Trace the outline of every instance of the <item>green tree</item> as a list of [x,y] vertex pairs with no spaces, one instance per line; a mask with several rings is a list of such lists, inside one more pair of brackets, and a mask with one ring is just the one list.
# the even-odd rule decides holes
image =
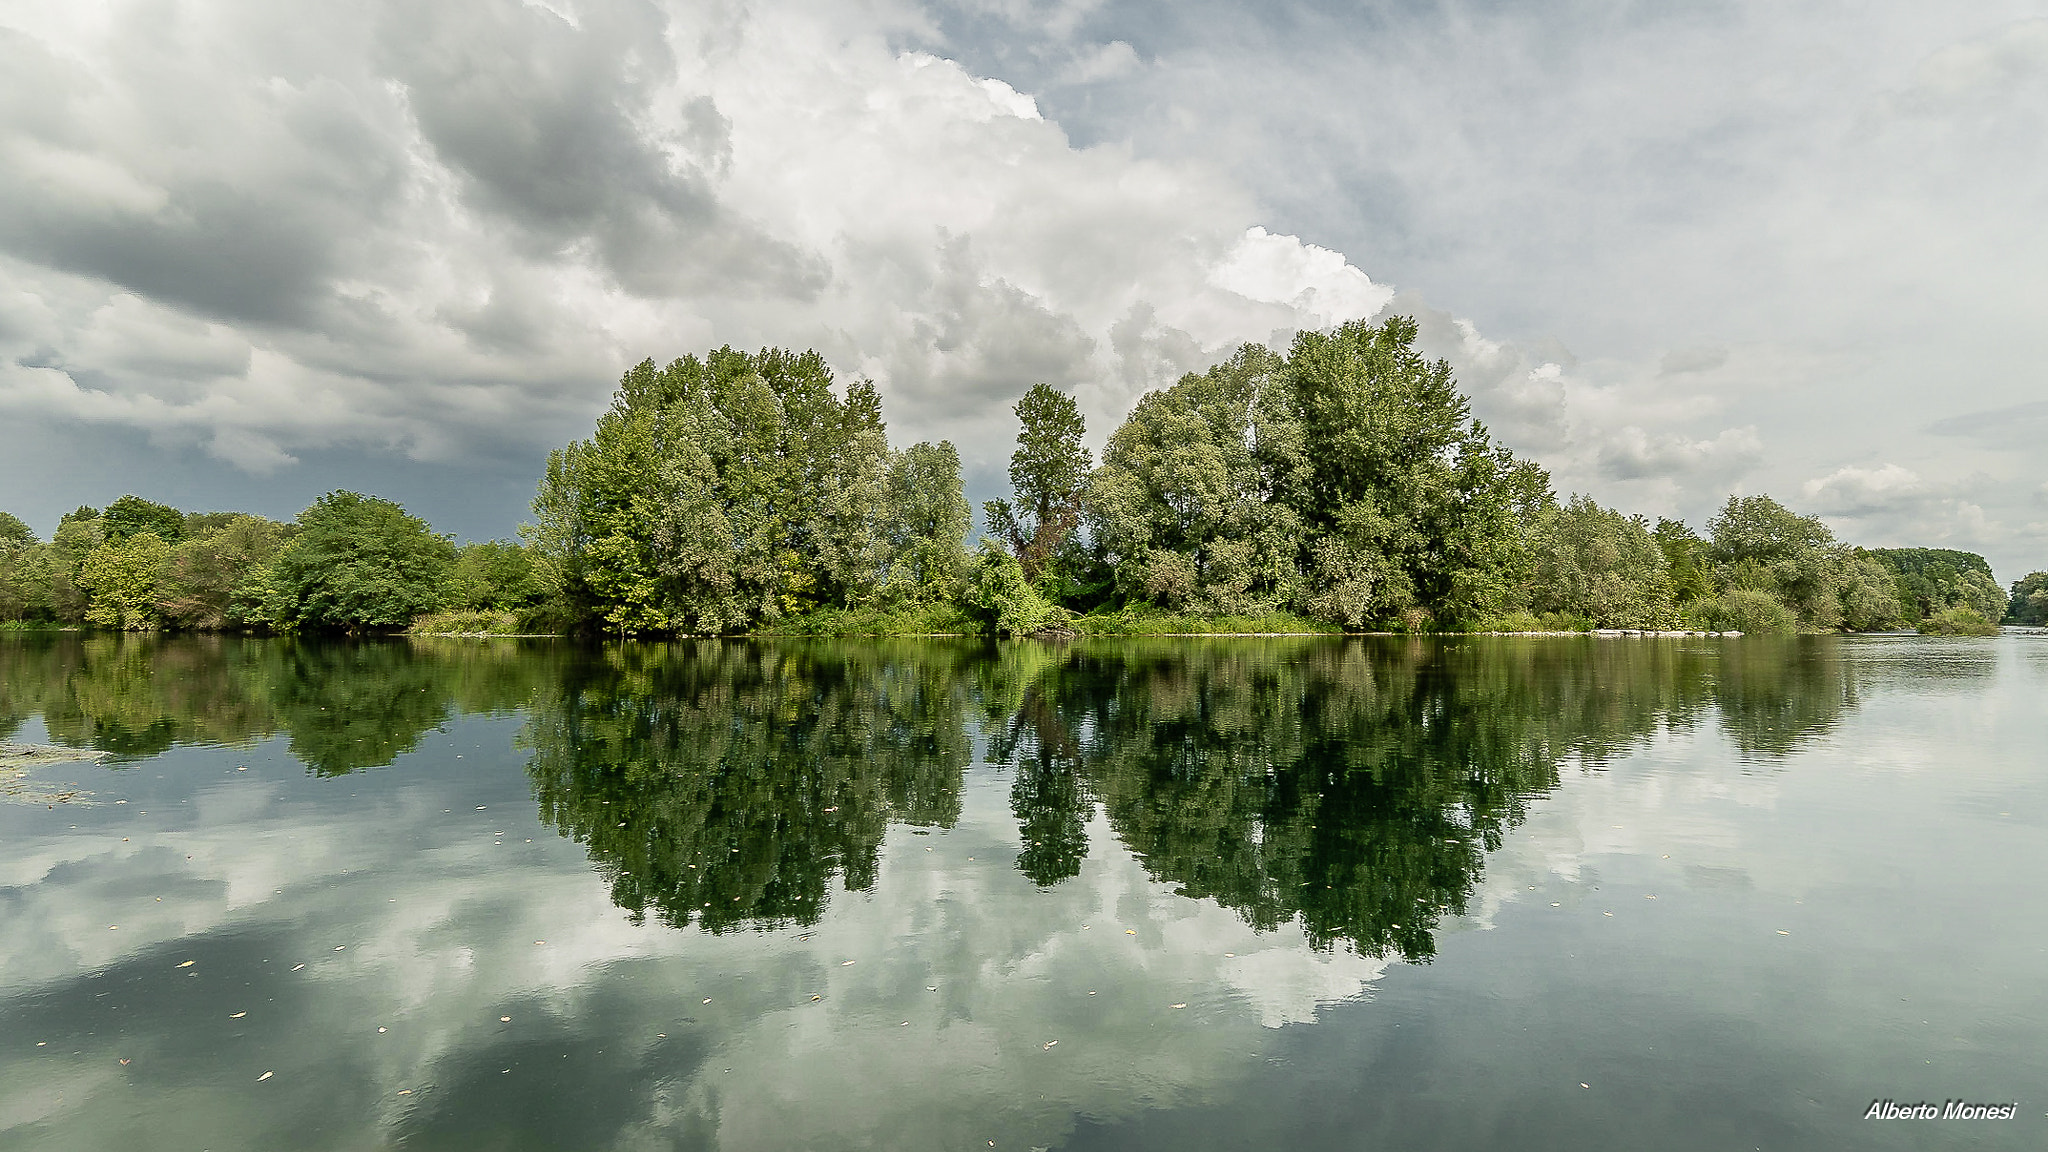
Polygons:
[[118,544],[133,536],[145,533],[153,534],[165,543],[174,544],[183,539],[185,534],[185,515],[176,508],[146,500],[135,495],[125,495],[108,506],[100,518],[107,541]]
[[37,536],[27,524],[12,514],[0,510],[0,551],[15,550],[32,546],[39,542]]
[[1677,626],[1678,614],[1666,555],[1645,519],[1602,508],[1588,497],[1576,496],[1566,507],[1545,509],[1539,522],[1530,607],[1539,613],[1563,613],[1605,628],[1665,629]]
[[1377,326],[1355,321],[1330,332],[1301,332],[1291,348],[1287,371],[1301,428],[1301,451],[1310,468],[1286,479],[1276,495],[1297,511],[1311,545],[1305,576],[1316,592],[1306,606],[1319,618],[1353,627],[1377,620],[1455,624],[1496,615],[1510,604],[1527,578],[1533,522],[1551,499],[1546,473],[1493,444],[1483,425],[1472,419],[1447,363],[1427,361],[1413,346],[1418,331],[1413,319],[1394,316]]
[[1153,602],[1177,611],[1254,615],[1293,605],[1302,597],[1302,526],[1294,509],[1273,499],[1274,490],[1305,467],[1281,357],[1260,346],[1248,344],[1229,360],[1201,375],[1188,375],[1170,389],[1146,394],[1107,442],[1102,465],[1091,478],[1087,503],[1091,535],[1112,570],[1116,588],[1127,599]]
[[1767,495],[1731,498],[1708,524],[1711,556],[1722,588],[1759,592],[1777,599],[1793,612],[1801,628],[1821,631],[1834,629],[1844,622],[1840,594],[1841,576],[1849,561],[1849,551],[1817,517],[1798,515]]
[[990,530],[1017,558],[1028,581],[1070,580],[1077,575],[1076,535],[1083,513],[1083,499],[1093,459],[1083,443],[1085,422],[1074,399],[1042,383],[1034,385],[1013,409],[1021,424],[1009,469],[1012,498],[985,502],[984,513]]
[[516,541],[470,542],[459,547],[448,575],[443,606],[451,610],[513,611],[537,605],[547,594],[545,575],[531,550]]
[[2004,618],[2007,623],[2034,625],[2048,624],[2048,572],[2034,572],[2013,584]]
[[1661,517],[1657,523],[1654,534],[1665,556],[1675,602],[1680,606],[1714,595],[1713,577],[1706,542],[1681,521]]
[[175,628],[215,630],[266,623],[264,604],[268,590],[267,572],[287,538],[287,526],[259,517],[242,514],[212,514],[203,523],[209,526],[176,545],[167,556],[156,593],[156,606],[164,622]]
[[889,558],[885,589],[893,598],[932,601],[952,600],[958,595],[969,564],[966,539],[971,527],[972,510],[964,496],[959,455],[950,440],[935,444],[919,443],[891,456],[887,490],[885,529]]
[[855,381],[840,400],[821,356],[770,349],[753,355],[722,348],[701,360],[691,355],[660,369],[648,360],[628,371],[593,436],[552,454],[534,505],[537,521],[531,537],[552,566],[569,610],[605,630],[722,633],[739,631],[823,604],[846,605],[873,597],[886,573],[885,508],[890,460],[877,394],[867,381]]
[[992,542],[984,540],[968,579],[964,608],[985,635],[1007,637],[1030,635],[1060,623],[1065,619],[1060,609],[1044,596],[1025,576],[1018,559]]
[[84,616],[88,623],[126,631],[154,630],[161,622],[156,605],[156,591],[172,546],[151,532],[144,532],[98,545],[85,557],[76,584],[90,595]]
[[335,630],[357,633],[404,627],[416,617],[441,607],[445,575],[455,553],[452,544],[394,502],[346,491],[335,491],[322,496],[297,517],[297,535],[279,552],[270,574],[273,617],[281,627],[296,631]]

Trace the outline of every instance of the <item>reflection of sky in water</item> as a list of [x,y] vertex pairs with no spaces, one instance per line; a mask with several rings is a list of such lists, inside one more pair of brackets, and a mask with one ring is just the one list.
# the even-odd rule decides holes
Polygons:
[[[1489,854],[1465,915],[1444,921],[1432,964],[1413,966],[1309,948],[1298,925],[1258,934],[1236,910],[1174,894],[1094,808],[1078,876],[1042,888],[1021,873],[1011,767],[970,769],[951,828],[890,828],[871,891],[833,890],[817,925],[715,934],[628,922],[585,850],[537,819],[517,715],[452,720],[388,768],[317,778],[274,736],[246,749],[184,746],[118,770],[66,763],[36,770],[92,789],[92,805],[0,805],[0,1134],[11,1148],[490,1147],[1110,1147],[1726,1147],[1760,1133],[1787,1147],[2038,1147],[2048,1003],[2039,985],[2048,908],[2035,882],[2048,862],[2048,785],[2038,721],[2048,667],[2019,637],[1971,648],[1910,639],[1846,642],[1797,681],[1832,707],[1726,692],[1690,719],[1562,763],[1559,782]],[[2007,1128],[1871,1129],[1857,1119],[1869,1099],[1957,1096],[2028,1104]]]

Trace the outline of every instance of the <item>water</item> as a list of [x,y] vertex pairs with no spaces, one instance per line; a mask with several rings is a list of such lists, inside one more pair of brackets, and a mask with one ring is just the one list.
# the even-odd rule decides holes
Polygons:
[[[989,647],[949,642],[578,646],[554,642],[335,643],[98,637],[0,639],[0,735],[114,753],[0,776],[0,1142],[9,1149],[1382,1149],[2038,1148],[2048,1143],[2048,735],[2048,634],[1992,638],[1173,640]],[[1863,1120],[1872,1100],[2018,1103],[2013,1120]]]

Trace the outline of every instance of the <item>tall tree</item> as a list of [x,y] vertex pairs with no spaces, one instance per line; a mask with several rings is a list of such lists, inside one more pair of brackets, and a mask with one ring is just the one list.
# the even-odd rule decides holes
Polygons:
[[990,530],[1012,550],[1029,581],[1038,582],[1049,575],[1073,576],[1074,550],[1092,458],[1084,444],[1085,422],[1074,399],[1042,383],[1034,385],[1013,409],[1021,424],[1009,469],[1012,498],[989,501],[983,507]]
[[963,493],[959,455],[950,440],[937,443],[919,443],[891,456],[888,482],[886,535],[891,558],[886,587],[890,595],[929,600],[949,599],[957,595],[969,563],[965,540],[971,527],[971,509]]
[[1284,479],[1275,495],[1297,510],[1311,545],[1304,575],[1316,591],[1308,605],[1321,618],[1355,627],[1373,619],[1452,624],[1484,618],[1502,611],[1527,576],[1533,521],[1552,500],[1547,473],[1494,444],[1483,425],[1472,418],[1446,361],[1427,361],[1414,346],[1418,329],[1412,318],[1394,316],[1375,326],[1356,320],[1330,332],[1301,332],[1291,348],[1287,372],[1301,429],[1301,454],[1308,468]]

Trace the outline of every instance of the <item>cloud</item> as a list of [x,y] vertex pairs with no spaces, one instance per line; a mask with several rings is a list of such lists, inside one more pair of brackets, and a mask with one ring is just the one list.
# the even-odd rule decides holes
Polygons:
[[1672,376],[1688,373],[1709,371],[1725,364],[1729,358],[1727,349],[1720,347],[1703,347],[1699,348],[1673,350],[1665,354],[1660,363],[1659,376]]
[[1754,467],[1763,457],[1763,444],[1754,425],[1727,429],[1710,439],[1694,439],[1679,433],[1653,433],[1631,425],[1618,431],[1598,449],[1599,466],[1608,477],[1624,480],[1659,478],[1707,479],[1725,482]]
[[2029,402],[1950,417],[1931,423],[1926,430],[1936,436],[1969,438],[1989,447],[2035,451],[2048,437],[2048,402]]

